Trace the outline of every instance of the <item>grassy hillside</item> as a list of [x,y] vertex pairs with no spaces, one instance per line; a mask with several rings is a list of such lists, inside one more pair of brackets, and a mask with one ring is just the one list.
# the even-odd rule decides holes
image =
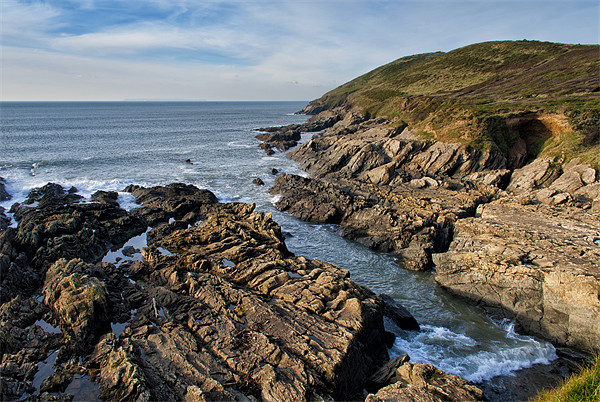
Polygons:
[[575,45],[530,41],[503,41],[475,44],[445,53],[439,52],[405,57],[378,68],[339,87],[312,102],[304,111],[313,113],[338,106],[360,108],[368,116],[383,116],[398,122],[408,123],[425,137],[448,141],[459,141],[482,147],[495,147],[506,154],[516,136],[503,122],[507,117],[531,114],[558,114],[567,118],[569,123],[568,135],[551,135],[538,145],[540,152],[563,153],[566,147],[570,154],[590,154],[584,157],[596,166],[600,165],[600,149],[594,149],[600,140],[598,132],[600,117],[600,45]]

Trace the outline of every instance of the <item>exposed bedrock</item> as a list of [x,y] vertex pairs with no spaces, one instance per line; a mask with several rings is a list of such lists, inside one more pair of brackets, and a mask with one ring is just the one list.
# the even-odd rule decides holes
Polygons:
[[465,401],[487,401],[482,390],[460,377],[448,374],[428,364],[410,363],[408,355],[404,354],[391,360],[370,378],[367,384],[368,389],[371,393],[366,398],[366,402],[395,401],[436,402],[449,401],[458,402]]
[[365,120],[350,110],[333,125],[288,154],[312,175],[308,178],[284,174],[279,176],[270,192],[281,195],[275,206],[299,218],[314,222],[340,224],[342,235],[375,249],[394,252],[401,266],[410,269],[426,269],[436,266],[438,282],[451,291],[497,309],[504,316],[515,318],[523,331],[539,335],[557,344],[587,350],[600,345],[598,253],[600,249],[600,182],[597,171],[577,158],[568,162],[537,156],[535,145],[548,136],[568,134],[569,128],[564,116],[527,114],[510,118],[503,123],[516,139],[508,159],[498,153],[488,152],[459,144],[429,141],[418,137],[408,127],[380,119]]
[[[328,263],[295,256],[287,250],[280,228],[268,214],[254,211],[253,204],[217,204],[213,194],[184,184],[150,188],[129,188],[142,206],[131,213],[119,208],[117,193],[98,192],[85,204],[74,190],[65,192],[59,185],[49,185],[33,192],[25,204],[13,207],[20,224],[1,233],[4,302],[1,307],[0,375],[2,398],[18,398],[40,392],[65,393],[73,375],[83,375],[101,384],[97,397],[108,399],[165,400],[246,400],[251,397],[267,400],[361,399],[365,381],[388,359],[383,321],[384,305],[397,315],[394,319],[418,326],[405,311],[351,281],[348,272]],[[114,264],[98,262],[112,246],[146,230],[148,219],[156,224],[147,234],[148,247],[142,249],[143,260]],[[78,236],[77,247],[64,247],[70,236]],[[45,360],[57,362],[42,370]]]
[[296,175],[281,174],[276,178],[275,185],[270,189],[271,193],[281,195],[276,204],[277,208],[303,220],[320,223],[333,223],[342,225],[342,236],[355,240],[371,248],[388,252],[395,252],[406,268],[420,270],[431,268],[431,253],[446,250],[451,238],[453,222],[462,217],[471,216],[479,204],[494,197],[496,190],[489,188],[467,188],[458,182],[448,187],[439,186],[423,188],[416,192],[414,186],[408,183],[392,187],[377,186],[371,183],[342,179],[332,180],[304,178]]
[[501,200],[481,207],[477,217],[459,220],[455,223],[454,236],[448,252],[434,256],[437,283],[453,292],[490,307],[495,314],[515,319],[524,331],[541,336],[558,344],[591,351],[600,345],[600,229],[598,217],[579,210],[560,210],[542,205],[523,205]]

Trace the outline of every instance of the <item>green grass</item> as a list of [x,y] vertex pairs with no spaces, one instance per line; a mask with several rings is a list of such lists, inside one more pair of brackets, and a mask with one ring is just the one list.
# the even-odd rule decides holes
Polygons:
[[596,356],[594,360],[589,365],[585,367],[578,373],[570,377],[563,383],[554,389],[541,392],[534,400],[534,402],[585,402],[600,401],[600,356]]
[[600,45],[577,45],[532,41],[500,41],[475,44],[445,53],[440,52],[416,55],[402,58],[375,69],[329,92],[313,102],[304,110],[308,113],[343,106],[361,109],[365,116],[373,117],[382,116],[394,121],[404,121],[425,138],[464,144],[498,151],[506,155],[515,140],[502,125],[502,119],[524,113],[551,113],[567,115],[574,129],[573,138],[552,139],[534,144],[535,151],[569,159],[581,155],[596,168],[600,167],[595,130],[600,126]]

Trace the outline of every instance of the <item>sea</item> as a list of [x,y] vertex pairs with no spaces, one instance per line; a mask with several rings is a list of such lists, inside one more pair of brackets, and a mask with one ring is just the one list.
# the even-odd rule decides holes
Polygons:
[[[376,252],[341,237],[337,226],[306,223],[278,211],[274,205],[277,199],[267,191],[276,180],[270,169],[307,176],[283,151],[268,156],[258,148],[259,142],[255,137],[257,128],[305,122],[309,116],[294,114],[305,106],[307,102],[1,102],[0,107],[0,176],[6,180],[6,188],[13,198],[0,204],[7,211],[14,202],[22,202],[31,189],[53,182],[68,188],[74,186],[84,198],[99,190],[119,191],[120,206],[129,210],[136,207],[135,200],[122,189],[131,184],[151,186],[182,182],[213,191],[221,201],[255,203],[258,210],[269,212],[288,235],[286,243],[294,254],[330,262],[350,271],[352,279],[378,293],[386,293],[407,308],[421,324],[421,331],[403,331],[388,323],[388,329],[396,333],[397,339],[390,353],[392,357],[407,352],[413,362],[430,363],[449,373],[459,375],[475,382],[485,381],[500,375],[513,375],[518,370],[538,363],[547,364],[557,357],[552,344],[536,338],[515,333],[513,322],[492,320],[480,309],[452,296],[436,285],[433,272],[412,272],[399,267],[392,254]],[[258,186],[251,181],[257,177],[263,180],[265,186]],[[312,134],[302,134],[302,141],[308,141]]]

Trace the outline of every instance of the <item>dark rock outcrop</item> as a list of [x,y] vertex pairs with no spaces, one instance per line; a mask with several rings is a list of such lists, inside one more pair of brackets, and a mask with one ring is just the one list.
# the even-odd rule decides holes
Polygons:
[[10,194],[6,191],[5,186],[5,182],[6,182],[4,178],[0,177],[0,202],[9,200],[12,198]]
[[41,188],[33,190],[23,204],[15,204],[10,208],[19,224],[16,229],[10,228],[0,234],[0,247],[3,251],[0,261],[0,301],[5,302],[19,294],[26,295],[41,286],[48,268],[60,258],[70,259],[79,258],[88,263],[97,263],[110,248],[123,243],[133,236],[144,232],[147,226],[145,220],[137,214],[131,214],[120,208],[119,204],[114,201],[114,195],[99,193],[93,195],[92,199],[101,201],[81,203],[82,197],[77,194],[75,188],[65,192],[63,188],[56,184],[49,184]]
[[417,270],[424,270],[431,267],[431,253],[445,250],[449,244],[453,222],[460,218],[473,215],[479,203],[488,201],[494,197],[495,190],[488,188],[469,188],[459,183],[453,188],[426,188],[418,193],[408,184],[399,185],[393,188],[343,178],[331,179],[306,178],[287,174],[282,174],[276,177],[275,185],[270,189],[270,193],[282,195],[276,204],[277,208],[303,220],[319,223],[335,223],[343,226],[342,232],[343,236],[361,243],[371,248],[388,252],[395,252],[404,267]]
[[[218,204],[213,194],[190,186],[174,185],[149,189],[129,187],[142,206],[132,213],[119,209],[115,193],[96,192],[91,203],[82,203],[75,191],[67,192],[55,184],[32,192],[26,204],[13,207],[20,224],[1,233],[4,302],[0,310],[3,360],[0,369],[2,398],[16,398],[39,391],[32,386],[34,379],[42,391],[64,393],[73,374],[87,374],[101,383],[101,398],[151,400],[196,399],[239,400],[258,398],[265,400],[310,400],[324,398],[353,399],[362,395],[363,382],[387,360],[383,322],[384,301],[367,289],[350,281],[348,272],[328,263],[295,256],[287,250],[280,227],[266,214],[254,211],[254,204]],[[143,260],[113,264],[97,262],[115,243],[146,230],[146,222],[141,216],[162,218],[147,236],[149,246],[142,249]],[[64,247],[65,237],[80,235],[83,230],[89,239],[75,247]],[[49,369],[44,380],[38,369],[50,354],[57,364]]]
[[166,186],[160,186],[149,188],[145,188],[133,185],[127,187],[125,191],[134,195],[138,204],[143,205],[137,211],[145,218],[149,226],[154,226],[160,223],[167,223],[171,218],[192,224],[203,217],[218,201],[217,197],[210,191],[198,189],[194,186],[181,183],[173,183]]
[[392,320],[400,329],[407,330],[419,330],[420,327],[417,321],[407,309],[403,306],[398,303],[391,297],[385,294],[381,294],[380,296],[384,303],[384,315]]

